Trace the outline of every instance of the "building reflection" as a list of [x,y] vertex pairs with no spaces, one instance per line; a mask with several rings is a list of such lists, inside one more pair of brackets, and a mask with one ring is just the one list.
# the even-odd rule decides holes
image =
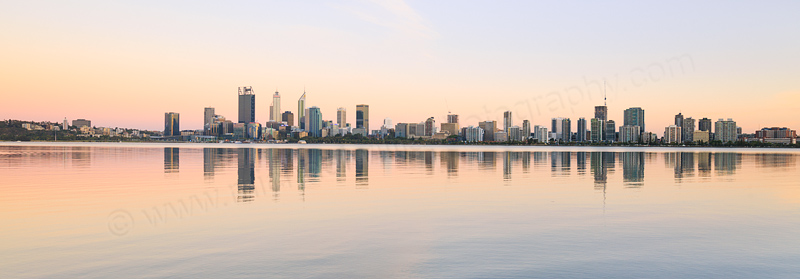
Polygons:
[[458,171],[461,152],[448,151],[450,152],[442,152],[440,157],[442,164],[446,170],[448,177],[458,177]]
[[255,149],[249,148],[240,148],[236,150],[238,155],[237,182],[238,189],[237,202],[249,202],[254,200],[255,180]]
[[585,175],[586,171],[587,152],[576,152],[576,165],[577,171],[579,175]]
[[307,149],[297,149],[297,182],[298,190],[305,191],[305,175],[307,163],[308,151]]
[[605,191],[606,186],[608,182],[608,177],[609,171],[615,168],[616,153],[612,152],[591,152],[590,157],[590,165],[594,179],[594,185],[595,189]]
[[643,152],[622,152],[621,156],[622,160],[623,168],[623,180],[624,184],[628,187],[641,187],[643,184],[644,175],[645,153]]
[[271,188],[273,193],[280,192],[280,183],[281,169],[283,165],[287,162],[285,155],[287,152],[283,149],[270,149],[266,150],[268,163],[269,172],[268,172],[271,183]]
[[350,155],[350,150],[335,150],[334,154],[336,162],[336,173],[337,181],[341,182],[346,180],[346,170]]
[[698,176],[706,178],[711,177],[712,167],[712,159],[711,153],[707,152],[701,152],[697,154],[697,164]]
[[322,162],[323,158],[322,157],[323,151],[319,149],[309,149],[307,153],[308,155],[308,170],[309,182],[320,182],[320,176],[322,169]]
[[551,164],[551,176],[568,176],[571,171],[571,152],[550,152]]
[[369,162],[369,150],[363,149],[355,149],[356,186],[366,187],[368,184]]
[[742,154],[738,153],[714,153],[714,165],[717,175],[722,176],[735,174],[736,170],[740,164],[741,166]]
[[175,173],[179,172],[179,148],[173,148],[169,147],[164,149],[164,173]]

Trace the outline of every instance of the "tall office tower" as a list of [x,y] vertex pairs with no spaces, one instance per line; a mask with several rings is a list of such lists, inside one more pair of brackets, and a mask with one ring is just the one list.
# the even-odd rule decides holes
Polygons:
[[736,122],[729,118],[728,120],[724,120],[720,118],[719,120],[715,122],[715,133],[714,140],[718,140],[724,143],[730,142],[734,142],[738,140],[738,136]]
[[484,141],[485,132],[482,128],[478,127],[468,126],[470,127],[465,128],[465,133],[464,137],[467,142],[473,142]]
[[270,120],[275,121],[280,121],[281,119],[281,105],[280,96],[278,91],[277,90],[273,96],[272,115],[270,115]]
[[282,114],[281,118],[281,122],[285,122],[290,127],[294,126],[294,116],[292,112],[290,111],[286,111]]
[[238,87],[238,98],[239,112],[238,123],[246,123],[255,122],[255,95],[252,86],[247,87]]
[[369,106],[365,104],[360,104],[356,106],[356,128],[365,128],[368,132],[369,130]]
[[577,130],[576,141],[580,142],[584,142],[588,140],[586,136],[587,132],[587,123],[586,119],[582,117],[578,119],[577,126]]
[[447,123],[459,123],[458,115],[456,114],[448,114],[447,119]]
[[623,126],[639,126],[640,130],[640,134],[645,133],[645,113],[643,109],[639,107],[635,107],[624,110],[624,119]]
[[591,136],[590,140],[593,142],[601,142],[605,139],[605,135],[606,121],[596,118],[592,118],[591,121]]
[[165,125],[164,132],[163,136],[167,137],[168,136],[180,136],[180,118],[179,113],[167,112],[165,115]]
[[564,142],[570,142],[571,140],[572,133],[571,128],[571,119],[567,118],[563,118],[561,121],[560,126],[561,137]]
[[681,127],[676,125],[671,125],[665,128],[664,138],[664,142],[667,143],[677,143],[681,142]]
[[692,117],[688,117],[684,119],[683,120],[681,128],[682,138],[682,142],[691,142],[695,141],[693,136],[695,131],[695,121]]
[[497,126],[497,122],[495,121],[485,121],[483,122],[479,122],[479,127],[484,130],[484,141],[494,141],[494,134],[496,130]]
[[68,130],[69,128],[67,120],[67,118],[65,117],[62,124],[62,130]]
[[211,107],[208,107],[204,108],[204,131],[208,131],[214,122],[215,110],[215,108]]
[[322,116],[320,108],[316,107],[317,106],[313,106],[308,109],[308,114],[307,116],[309,120],[308,127],[309,127],[307,131],[310,136],[318,137],[322,137]]
[[387,117],[387,118],[384,119],[383,126],[381,127],[384,127],[388,129],[391,129],[393,125],[391,119]]
[[337,124],[338,124],[340,128],[344,128],[346,123],[347,123],[346,114],[346,108],[342,107],[339,107],[337,110]]
[[595,106],[595,118],[602,121],[606,121],[608,120],[607,116],[608,114],[608,110],[606,105],[602,105],[604,106]]
[[617,141],[616,140],[616,129],[615,122],[612,120],[611,120],[606,121],[605,133],[606,131],[605,140],[611,142]]
[[407,138],[409,134],[409,124],[407,123],[397,123],[395,126],[395,137],[398,138]]
[[571,141],[571,120],[568,118],[559,117],[551,119],[551,131],[554,135],[554,139],[557,141],[562,141],[567,142]]
[[301,96],[298,100],[298,113],[297,111],[298,117],[298,122],[299,128],[304,130],[306,128],[305,125],[306,99],[306,94],[305,89],[303,93]]
[[547,143],[548,141],[548,129],[545,127],[540,126],[536,125],[534,128],[535,132],[535,136],[536,140],[540,143]]
[[508,133],[511,126],[513,126],[512,112],[510,111],[505,111],[504,114],[504,124],[503,128],[506,133]]
[[523,141],[527,141],[531,136],[531,128],[530,121],[528,120],[523,120],[522,129],[522,131]]
[[712,123],[711,119],[705,118],[703,118],[698,121],[698,130],[702,131],[706,131],[711,132],[712,130]]
[[674,125],[678,127],[682,127],[683,123],[683,121],[684,117],[683,117],[682,113],[678,113],[680,114],[675,115],[675,123]]
[[434,117],[430,117],[424,122],[425,126],[425,136],[432,136],[436,133],[435,129],[436,127]]

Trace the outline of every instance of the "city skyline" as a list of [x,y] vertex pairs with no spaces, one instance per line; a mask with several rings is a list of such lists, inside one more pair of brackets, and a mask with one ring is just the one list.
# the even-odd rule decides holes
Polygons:
[[[199,108],[214,107],[217,113],[236,121],[237,104],[229,98],[232,89],[245,84],[253,87],[257,95],[255,120],[263,123],[269,120],[269,96],[275,87],[282,93],[284,110],[308,87],[308,107],[319,106],[325,120],[335,120],[334,111],[341,106],[353,111],[356,104],[370,104],[372,119],[392,118],[395,123],[415,123],[432,116],[441,122],[450,111],[461,115],[460,122],[471,125],[490,120],[502,120],[503,111],[512,111],[518,127],[523,119],[546,127],[552,117],[590,120],[593,107],[602,105],[603,82],[607,83],[609,119],[621,126],[624,109],[640,107],[648,111],[647,126],[655,133],[672,123],[671,116],[679,112],[694,119],[734,119],[747,132],[770,126],[799,127],[800,89],[795,79],[800,58],[793,53],[800,43],[776,27],[796,25],[791,1],[780,7],[747,3],[708,2],[700,4],[650,4],[625,2],[568,4],[511,3],[498,7],[487,3],[343,2],[314,5],[302,3],[254,3],[215,7],[200,3],[187,7],[169,4],[109,3],[82,4],[13,2],[4,4],[0,12],[3,23],[16,27],[0,35],[9,44],[0,47],[5,62],[0,89],[7,101],[0,104],[1,118],[33,120],[92,119],[96,126],[161,130],[163,112],[181,113],[184,129],[202,129],[204,117]],[[280,11],[272,17],[239,18],[237,10]],[[581,15],[580,25],[564,15]],[[347,123],[355,123],[355,113],[349,113]],[[681,25],[674,21],[676,13],[682,16]],[[242,37],[253,41],[241,44]],[[473,22],[479,14],[484,20]]]

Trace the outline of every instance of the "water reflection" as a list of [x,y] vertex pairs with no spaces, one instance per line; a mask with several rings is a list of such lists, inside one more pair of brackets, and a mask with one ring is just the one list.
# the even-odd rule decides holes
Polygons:
[[179,170],[179,161],[180,153],[179,155],[180,149],[178,148],[164,148],[164,173],[177,173]]
[[[676,183],[709,181],[712,177],[724,177],[734,175],[741,166],[745,156],[750,156],[756,167],[765,169],[792,168],[797,164],[797,154],[746,154],[731,152],[578,152],[523,152],[505,151],[501,152],[451,151],[374,151],[366,149],[346,150],[299,149],[262,149],[240,148],[235,149],[203,148],[202,152],[203,160],[203,174],[206,180],[212,180],[220,170],[237,159],[237,197],[240,202],[252,201],[257,197],[256,173],[259,168],[255,163],[266,159],[266,172],[269,178],[268,186],[276,197],[281,190],[282,180],[290,183],[292,174],[296,177],[297,189],[303,194],[308,183],[323,183],[328,174],[343,186],[348,181],[353,181],[356,188],[367,188],[370,182],[370,164],[378,164],[377,171],[384,176],[388,176],[393,168],[402,168],[404,173],[409,172],[429,176],[443,174],[450,179],[459,179],[462,167],[489,173],[498,173],[500,179],[506,181],[527,177],[514,175],[547,172],[552,178],[568,177],[576,173],[578,177],[589,174],[595,190],[605,191],[609,183],[620,182],[625,188],[639,188],[645,185],[645,165],[660,162],[674,174]],[[179,148],[164,148],[164,173],[178,173],[181,153]],[[74,167],[86,166],[90,163],[89,149],[73,148],[68,152]],[[619,162],[622,172],[621,177],[613,176]],[[502,170],[497,169],[497,158],[502,160]],[[64,153],[62,161],[70,158]],[[377,160],[369,160],[374,156]]]

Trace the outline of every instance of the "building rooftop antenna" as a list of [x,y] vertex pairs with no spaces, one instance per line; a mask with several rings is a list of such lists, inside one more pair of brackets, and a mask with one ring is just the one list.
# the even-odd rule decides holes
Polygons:
[[607,101],[606,86],[606,81],[604,80],[604,106],[607,106]]
[[445,97],[445,99],[446,107],[448,111],[448,114],[451,114],[451,112],[449,108],[448,102],[447,101]]

